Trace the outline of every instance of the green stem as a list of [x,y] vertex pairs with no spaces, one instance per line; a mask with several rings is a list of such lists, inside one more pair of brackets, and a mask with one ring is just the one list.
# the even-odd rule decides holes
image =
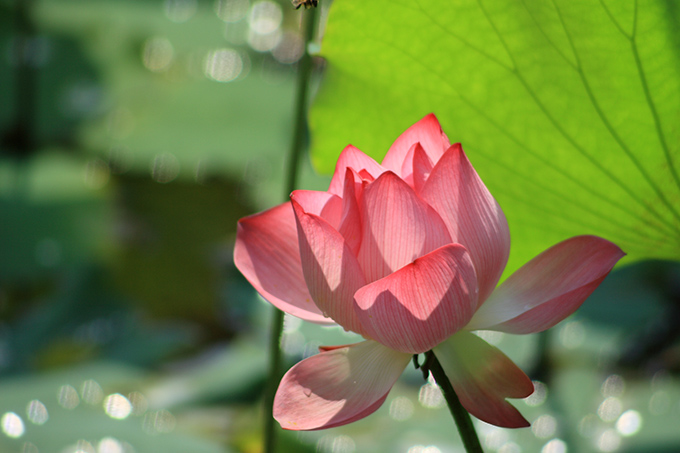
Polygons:
[[440,387],[447,402],[450,411],[453,417],[466,450],[469,453],[483,453],[481,445],[470,416],[466,409],[462,405],[450,382],[433,351],[428,351],[426,354],[428,366],[436,382]]
[[[297,178],[300,159],[304,148],[307,122],[308,92],[312,66],[312,58],[306,49],[298,64],[296,100],[295,101],[295,127],[289,155],[285,192],[284,196],[286,200],[297,185]],[[276,449],[276,440],[278,429],[272,416],[274,397],[282,375],[281,367],[282,355],[280,345],[283,328],[284,313],[273,307],[274,313],[271,325],[269,348],[269,363],[268,380],[265,390],[264,400],[265,406],[264,449],[265,453],[274,453]],[[305,12],[305,46],[314,39],[316,28],[317,7]]]

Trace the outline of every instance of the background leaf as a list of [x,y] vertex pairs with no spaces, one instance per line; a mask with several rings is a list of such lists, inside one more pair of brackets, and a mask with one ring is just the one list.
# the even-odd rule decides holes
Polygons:
[[596,234],[616,242],[629,254],[628,261],[651,257],[677,259],[680,254],[680,155],[680,34],[678,4],[671,1],[624,2],[608,1],[426,1],[416,0],[359,2],[336,0],[331,9],[321,53],[329,62],[325,80],[311,114],[314,162],[320,170],[330,172],[341,149],[350,142],[380,161],[400,132],[429,112],[435,112],[452,142],[460,141],[480,175],[504,209],[512,231],[513,250],[507,270],[513,270],[548,246],[573,235]]

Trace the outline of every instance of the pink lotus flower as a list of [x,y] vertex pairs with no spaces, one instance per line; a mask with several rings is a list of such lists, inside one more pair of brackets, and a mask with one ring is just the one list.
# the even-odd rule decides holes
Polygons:
[[509,256],[510,235],[504,214],[471,165],[459,144],[451,145],[434,115],[428,115],[399,136],[380,165],[351,145],[341,152],[328,192],[296,190],[291,195],[291,202],[240,220],[235,249],[235,264],[262,296],[284,312],[315,323],[335,323],[366,338],[357,344],[321,348],[321,352],[296,364],[283,377],[275,398],[273,415],[283,428],[297,430],[323,429],[343,425],[370,415],[382,405],[390,390],[413,356],[433,349],[465,409],[483,421],[503,427],[528,427],[528,421],[504,399],[528,397],[533,391],[532,382],[509,358],[470,331],[486,329],[521,335],[546,330],[574,312],[599,285],[624,253],[615,244],[594,236],[577,236],[555,245],[531,260],[496,288]]

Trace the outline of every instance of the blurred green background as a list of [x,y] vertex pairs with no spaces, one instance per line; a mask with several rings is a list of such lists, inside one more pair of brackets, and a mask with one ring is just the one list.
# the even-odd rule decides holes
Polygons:
[[[303,50],[299,12],[284,0],[135,0],[1,0],[0,5],[0,453],[260,452],[261,396],[266,370],[267,329],[271,310],[233,267],[232,252],[237,219],[283,201],[284,168],[291,135],[296,64]],[[538,382],[536,395],[515,403],[534,426],[518,432],[477,424],[485,449],[490,452],[680,452],[680,405],[678,324],[680,320],[680,267],[669,262],[643,262],[615,271],[579,312],[546,334],[523,337],[481,332],[485,339],[501,348]],[[410,369],[375,415],[351,425],[319,432],[280,435],[281,452],[365,452],[443,453],[463,451],[438,388]],[[287,366],[313,353],[320,344],[341,344],[353,341],[348,333],[287,318],[283,342]],[[324,190],[329,178],[316,175],[305,159],[299,187]]]

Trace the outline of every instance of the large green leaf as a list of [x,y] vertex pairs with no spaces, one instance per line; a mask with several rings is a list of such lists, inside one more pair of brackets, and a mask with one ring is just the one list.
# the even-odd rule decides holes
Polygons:
[[379,160],[401,131],[429,112],[435,112],[452,142],[459,141],[508,216],[514,247],[509,268],[514,269],[549,245],[573,235],[596,234],[617,242],[629,255],[628,261],[650,257],[678,259],[680,252],[680,5],[676,1],[554,0],[494,1],[458,0],[374,0],[366,2],[335,0],[331,8],[321,53],[329,62],[326,78],[311,114],[314,162],[321,171],[331,171],[341,149],[350,142]]

